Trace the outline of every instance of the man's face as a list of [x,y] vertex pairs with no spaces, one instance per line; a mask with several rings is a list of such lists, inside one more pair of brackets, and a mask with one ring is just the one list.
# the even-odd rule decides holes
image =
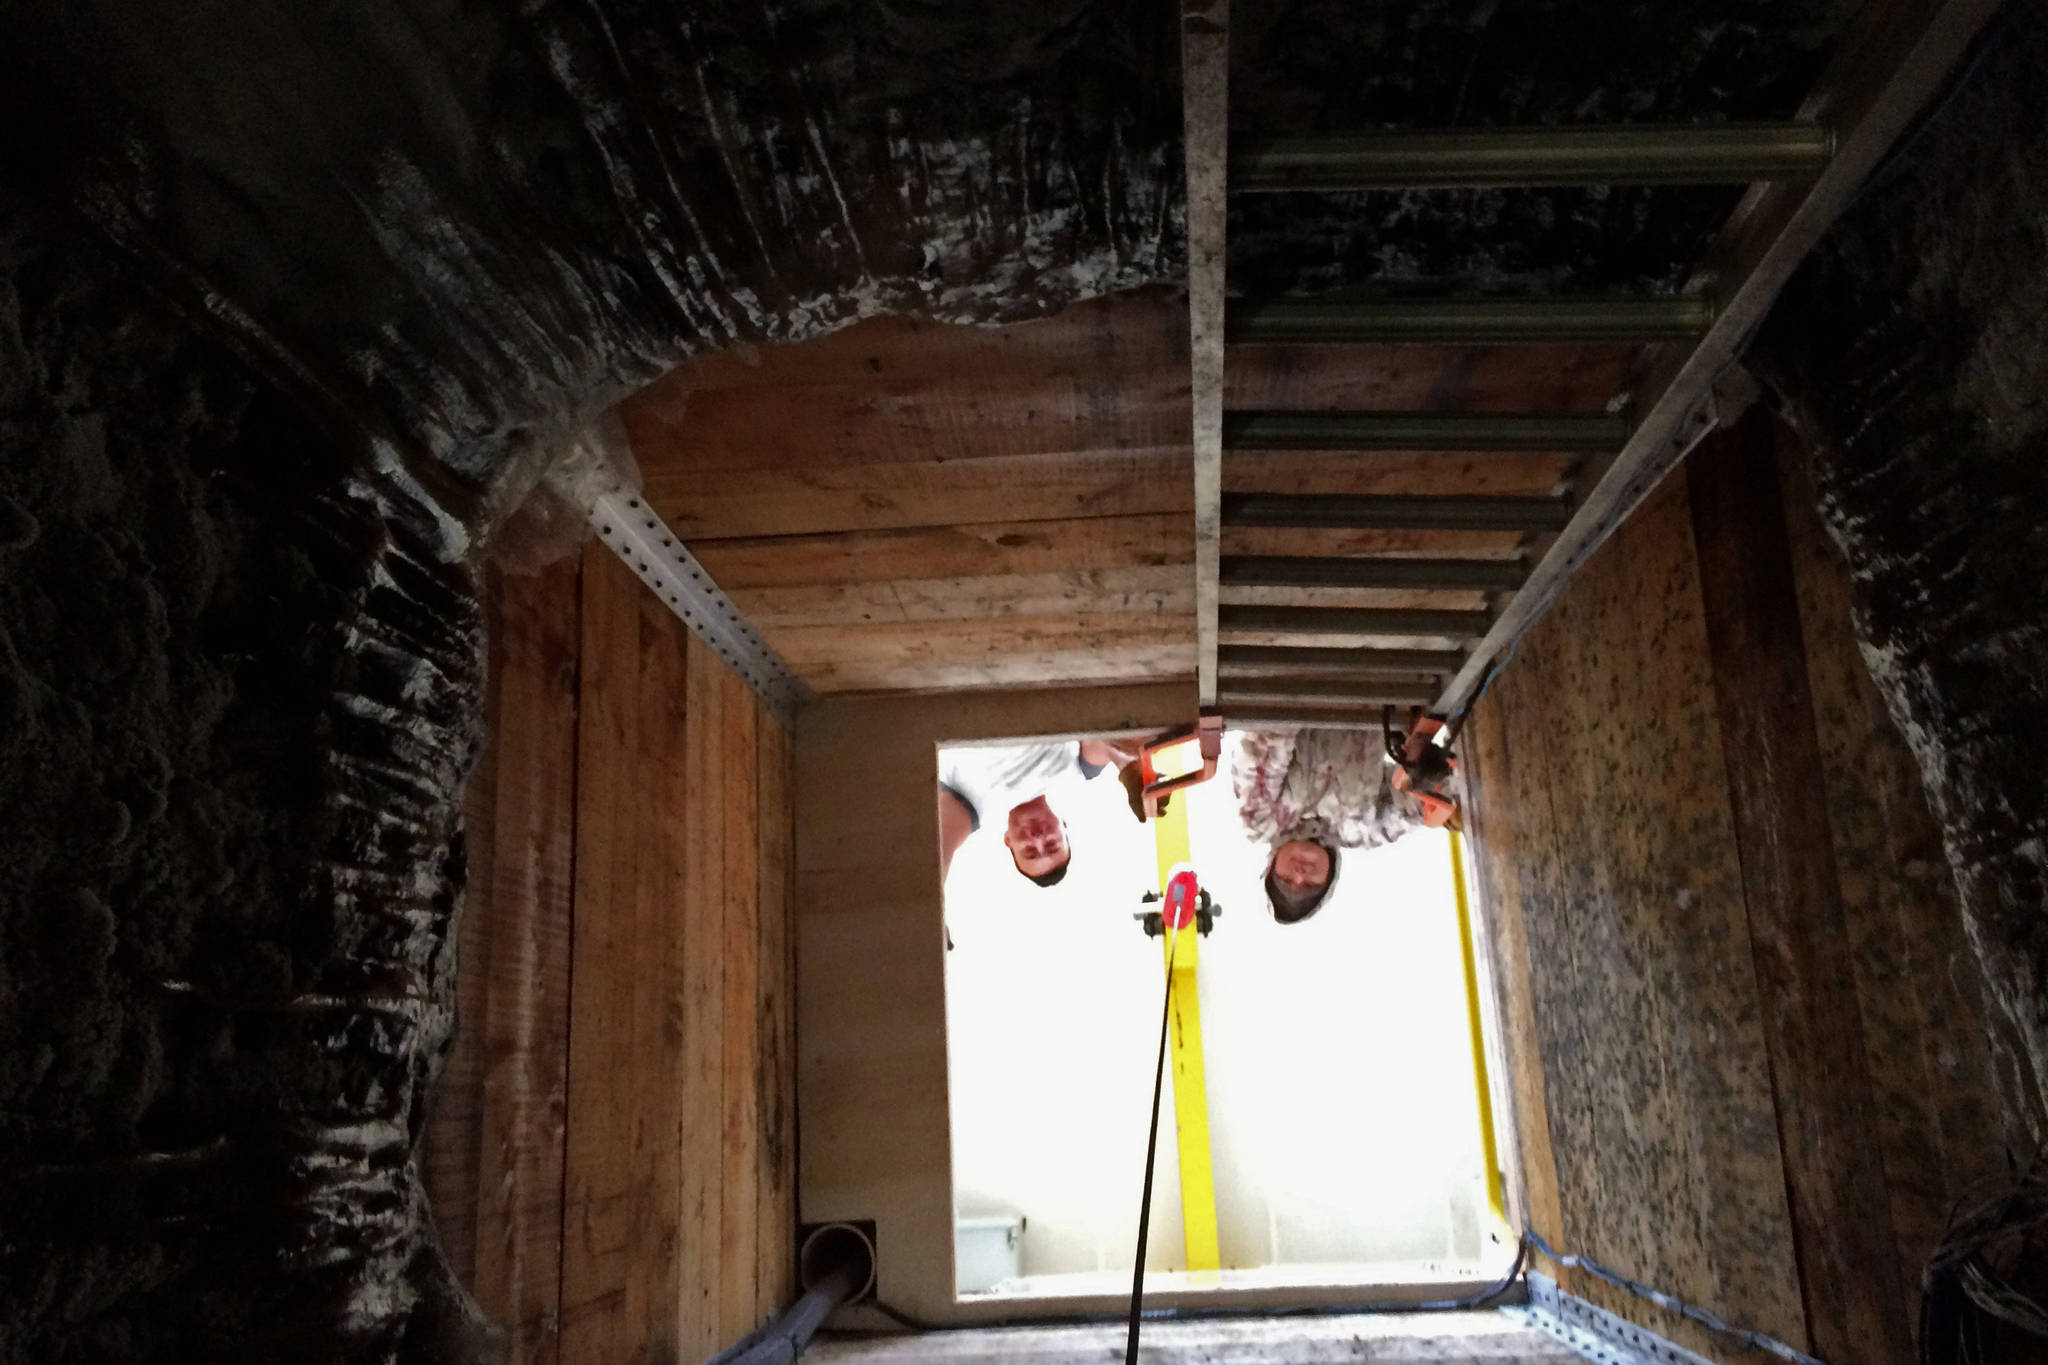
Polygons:
[[1294,840],[1283,844],[1275,854],[1272,869],[1274,879],[1296,891],[1307,892],[1317,890],[1327,884],[1330,872],[1330,858],[1327,850],[1311,840]]
[[1071,856],[1063,825],[1042,796],[1014,808],[1009,814],[1004,840],[1019,871],[1028,877],[1042,876],[1064,866]]

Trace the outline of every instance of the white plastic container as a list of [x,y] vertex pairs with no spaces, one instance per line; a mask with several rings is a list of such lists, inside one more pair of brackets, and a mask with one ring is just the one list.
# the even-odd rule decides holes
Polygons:
[[964,1294],[985,1292],[1003,1282],[1020,1276],[1020,1249],[1024,1220],[1012,1215],[960,1218],[956,1222],[956,1293]]

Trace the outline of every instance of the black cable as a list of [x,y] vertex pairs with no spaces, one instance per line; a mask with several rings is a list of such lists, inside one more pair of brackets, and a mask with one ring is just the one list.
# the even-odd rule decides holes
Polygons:
[[1125,1365],[1137,1365],[1144,1277],[1156,1159],[1158,1129],[1171,1014],[1172,978],[1171,965],[1179,929],[1168,930],[1168,962],[1152,1103],[1136,1250]]

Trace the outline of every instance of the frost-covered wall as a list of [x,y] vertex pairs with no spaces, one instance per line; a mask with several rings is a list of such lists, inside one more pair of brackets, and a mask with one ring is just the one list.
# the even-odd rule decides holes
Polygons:
[[2037,82],[2048,56],[2048,8],[2023,3],[2007,7],[1947,102],[1883,173],[1806,267],[1772,319],[1761,363],[1805,437],[1826,518],[1855,575],[1864,657],[1915,752],[1944,836],[1972,941],[2010,1026],[2001,1033],[2010,1143],[2019,1151],[2048,1135],[2048,790],[2040,768],[2048,743],[2048,612],[2043,597],[2048,531],[2048,115]]

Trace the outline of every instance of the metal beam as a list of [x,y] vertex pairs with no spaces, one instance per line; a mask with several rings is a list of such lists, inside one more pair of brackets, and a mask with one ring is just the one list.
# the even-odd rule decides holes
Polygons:
[[582,501],[586,516],[602,542],[618,556],[692,632],[696,634],[786,722],[810,697],[809,690],[761,637],[671,529],[629,488],[598,492],[586,487]]
[[1563,498],[1531,497],[1234,494],[1223,499],[1223,524],[1232,527],[1369,530],[1384,529],[1551,531],[1562,529],[1572,518],[1571,502]]
[[1865,179],[1946,79],[1948,73],[1998,6],[2000,0],[1881,0],[1860,12],[1856,29],[1842,36],[1836,58],[1802,109],[1800,118],[1836,128],[1836,149],[1826,168],[1808,182],[1757,185],[1742,198],[1695,278],[1715,281],[1722,305],[1708,333],[1692,348],[1668,348],[1634,390],[1635,427],[1620,452],[1596,459],[1577,483],[1585,492],[1579,508],[1437,702],[1437,713],[1453,716],[1467,705],[1495,660],[1550,607],[1575,571],[1726,413],[1716,386],[1747,379],[1735,369],[1743,347],[1801,261],[1850,203]]
[[1836,151],[1833,132],[1814,121],[1771,123],[1388,130],[1335,136],[1273,138],[1239,143],[1231,158],[1231,187],[1237,191],[1340,190],[1620,184],[1735,184],[1817,175]]
[[1527,1274],[1528,1303],[1497,1309],[1504,1316],[1544,1332],[1586,1359],[1606,1365],[1712,1365],[1703,1357],[1641,1326],[1560,1289],[1553,1279],[1535,1270]]
[[1233,344],[1295,344],[1432,343],[1474,345],[1590,342],[1633,343],[1692,339],[1705,331],[1713,317],[1713,302],[1703,295],[1654,298],[1565,298],[1543,297],[1353,300],[1241,300],[1229,305],[1226,339]]
[[1220,563],[1220,581],[1224,586],[1368,589],[1465,590],[1513,590],[1526,578],[1527,566],[1519,559],[1337,558],[1280,556],[1225,556]]
[[1247,605],[1223,605],[1218,613],[1220,632],[1266,632],[1337,636],[1378,636],[1476,638],[1483,634],[1492,618],[1487,611],[1469,611],[1291,607]]
[[1550,453],[1618,450],[1629,437],[1628,421],[1620,414],[1465,414],[1237,411],[1224,417],[1223,443],[1229,451],[1422,451]]
[[1194,501],[1194,553],[1198,700],[1207,707],[1215,698],[1222,442],[1228,139],[1228,0],[1181,0],[1181,41],[1188,245]]
[[1219,650],[1219,673],[1228,679],[1284,674],[1332,674],[1348,676],[1379,674],[1448,676],[1463,663],[1465,656],[1457,650],[1384,649],[1229,645]]

